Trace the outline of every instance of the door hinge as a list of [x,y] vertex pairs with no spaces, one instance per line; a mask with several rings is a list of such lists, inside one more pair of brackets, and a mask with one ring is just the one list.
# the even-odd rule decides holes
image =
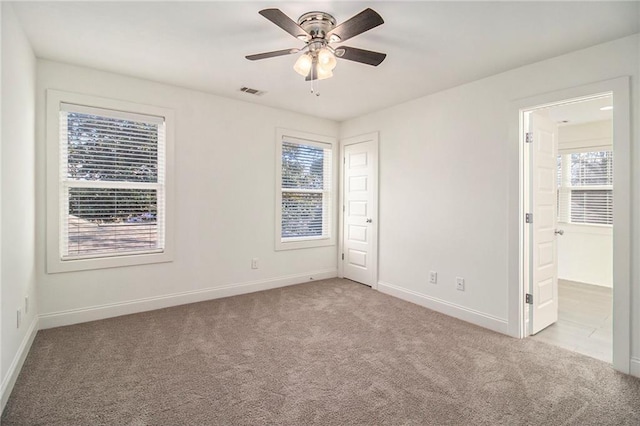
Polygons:
[[342,253],[342,260],[344,260],[344,253]]
[[343,205],[343,212],[347,211],[346,210],[345,205]]
[[531,213],[526,213],[525,216],[525,222],[528,223],[533,223],[533,214]]
[[343,164],[346,164],[346,157],[343,157]]
[[531,294],[526,294],[525,299],[526,304],[533,304],[533,295]]
[[533,143],[533,133],[531,132],[527,132],[525,135],[525,143]]

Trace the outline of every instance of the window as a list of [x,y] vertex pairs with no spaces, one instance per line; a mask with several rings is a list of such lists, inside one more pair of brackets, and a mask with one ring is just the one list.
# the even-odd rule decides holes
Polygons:
[[51,155],[48,164],[55,164],[56,179],[48,179],[49,187],[56,186],[54,199],[57,209],[55,230],[48,230],[48,251],[48,272],[55,272],[165,261],[169,260],[167,254],[166,204],[167,200],[166,177],[166,114],[159,115],[157,110],[150,111],[145,107],[93,99],[70,99],[79,96],[50,91],[49,113],[53,114],[55,108],[56,118],[49,114],[48,118],[57,128],[57,135],[52,135]]
[[613,151],[601,151],[576,152],[558,155],[558,218],[559,222],[588,224],[611,225],[613,221]]
[[334,244],[333,219],[335,215],[334,204],[333,175],[334,139],[326,137],[282,130],[278,132],[277,157],[276,243],[277,250],[322,246]]

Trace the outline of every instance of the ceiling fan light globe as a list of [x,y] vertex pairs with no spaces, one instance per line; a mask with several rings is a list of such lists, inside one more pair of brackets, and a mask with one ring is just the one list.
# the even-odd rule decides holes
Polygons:
[[336,66],[337,62],[335,55],[331,51],[325,47],[321,49],[318,53],[318,61],[320,65],[324,68],[329,70],[333,70]]
[[318,80],[322,80],[330,78],[334,75],[333,74],[332,70],[324,67],[319,64],[318,65],[316,70],[317,72],[317,78]]
[[308,75],[312,65],[312,58],[307,54],[305,54],[300,56],[294,65],[294,70],[299,74],[303,76],[307,76]]

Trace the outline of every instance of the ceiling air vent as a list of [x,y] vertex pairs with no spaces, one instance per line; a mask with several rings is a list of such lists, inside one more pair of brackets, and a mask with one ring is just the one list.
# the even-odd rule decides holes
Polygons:
[[260,96],[266,93],[265,91],[261,91],[256,89],[245,87],[241,87],[240,90],[242,92],[257,96]]

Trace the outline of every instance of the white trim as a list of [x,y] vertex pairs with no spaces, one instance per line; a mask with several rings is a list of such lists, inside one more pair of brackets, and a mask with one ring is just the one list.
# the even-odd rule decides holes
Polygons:
[[605,142],[603,143],[592,143],[588,145],[584,140],[568,142],[564,143],[561,148],[558,148],[558,154],[562,155],[565,154],[569,154],[585,152],[604,151],[611,151],[612,149],[611,139],[592,139],[592,141]]
[[373,219],[372,236],[374,243],[372,250],[370,254],[373,271],[373,275],[372,282],[364,284],[370,284],[373,289],[378,289],[378,244],[379,222],[379,209],[378,205],[379,189],[379,132],[373,132],[340,140],[339,182],[339,202],[338,209],[339,213],[338,226],[338,277],[344,278],[344,261],[342,257],[344,250],[344,183],[345,149],[346,146],[360,143],[373,142],[373,157],[375,178],[371,180],[371,189],[373,193],[371,214]]
[[553,92],[512,102],[510,106],[509,131],[509,162],[510,166],[509,173],[509,247],[509,334],[515,337],[525,337],[524,298],[524,244],[523,237],[525,228],[524,219],[524,143],[522,139],[524,132],[521,116],[522,112],[543,107],[570,100],[590,98],[607,93],[613,93],[613,142],[614,156],[616,162],[614,172],[614,202],[615,208],[613,238],[614,239],[613,272],[614,277],[613,294],[614,305],[613,316],[613,368],[628,375],[630,368],[631,332],[631,205],[631,130],[630,77],[626,76],[613,79]]
[[105,108],[96,108],[95,106],[74,104],[75,103],[60,102],[60,111],[101,116],[130,121],[134,121],[159,125],[164,123],[164,116],[158,116],[147,114],[142,114]]
[[278,137],[278,141],[283,142],[286,138],[286,142],[315,147],[321,149],[334,148],[335,138],[296,131],[279,128],[277,129]]
[[508,320],[496,317],[436,298],[419,293],[387,283],[380,281],[378,284],[378,290],[383,293],[402,299],[441,313],[479,326],[503,334],[508,334]]
[[86,322],[159,309],[186,304],[233,296],[313,281],[337,277],[337,271],[333,269],[326,269],[307,273],[273,278],[269,279],[232,284],[219,287],[214,287],[128,301],[44,314],[40,314],[40,329],[44,329]]
[[[46,113],[45,117],[46,129],[46,227],[45,235],[46,259],[46,273],[54,273],[127,266],[154,263],[169,262],[173,260],[174,228],[173,224],[174,196],[174,173],[173,169],[174,159],[174,111],[166,108],[80,94],[47,89],[46,94]],[[164,165],[165,169],[164,222],[165,226],[164,247],[163,252],[124,256],[113,256],[98,258],[74,260],[62,260],[60,256],[60,237],[59,232],[60,214],[59,191],[59,116],[60,106],[64,103],[87,105],[117,111],[124,111],[165,118],[165,156]]]
[[[335,215],[337,196],[337,148],[337,139],[331,136],[321,135],[281,128],[276,128],[275,173],[275,191],[276,195],[275,206],[274,246],[276,251],[327,246],[332,246],[336,244]],[[331,187],[329,191],[329,210],[327,217],[329,221],[328,228],[328,236],[305,238],[305,237],[282,240],[282,190],[281,186],[282,172],[282,144],[285,139],[291,142],[313,146],[324,149],[329,145],[331,150]],[[323,193],[328,192],[324,189]]]
[[640,378],[640,358],[631,358],[630,363],[630,375]]
[[1,397],[1,403],[0,414],[4,409],[6,404],[12,391],[27,356],[39,329],[39,318],[36,316],[32,321],[9,367],[6,375],[3,379],[0,389]]

